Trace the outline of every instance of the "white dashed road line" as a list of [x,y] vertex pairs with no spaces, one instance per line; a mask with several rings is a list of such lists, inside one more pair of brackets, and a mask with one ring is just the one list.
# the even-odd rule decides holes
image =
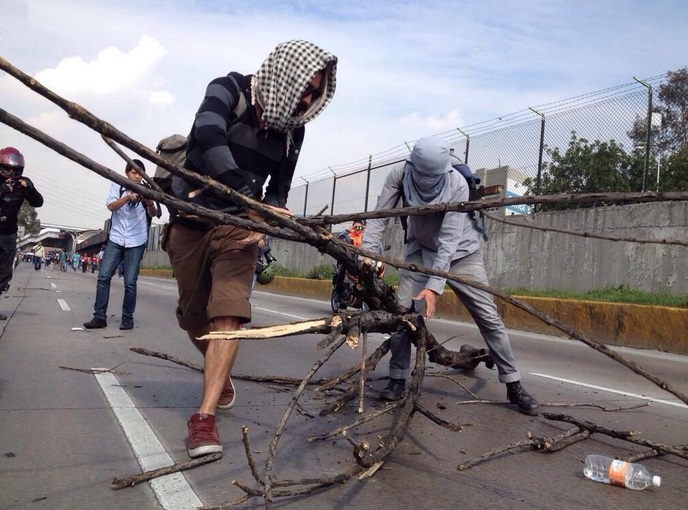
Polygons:
[[658,403],[683,408],[688,408],[686,404],[681,402],[677,402],[659,399],[625,391],[618,390],[610,388],[562,378],[540,373],[529,373],[532,375],[558,381],[566,383],[585,387],[631,397],[647,400]]
[[[174,463],[155,434],[115,376],[111,373],[97,373],[95,377],[124,432],[136,456],[143,471],[147,471],[171,465]],[[174,473],[150,481],[151,486],[162,507],[167,510],[188,510],[195,509],[203,505],[182,473]]]
[[63,311],[69,311],[71,310],[67,303],[64,299],[59,298],[57,301],[59,305]]

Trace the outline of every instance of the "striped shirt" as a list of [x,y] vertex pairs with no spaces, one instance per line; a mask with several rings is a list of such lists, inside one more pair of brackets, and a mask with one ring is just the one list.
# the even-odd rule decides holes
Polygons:
[[[210,81],[188,138],[186,168],[210,177],[249,197],[274,206],[285,207],[294,172],[306,130],[302,127],[294,130],[294,139],[287,156],[286,151],[286,135],[272,130],[260,130],[256,112],[250,101],[250,77],[236,73]],[[179,198],[211,209],[233,214],[243,214],[243,209],[227,198],[207,190],[189,199],[189,192],[199,188],[199,184],[186,182],[182,177],[175,176],[173,180],[173,192]],[[239,94],[243,94],[248,107],[242,111],[235,110],[239,101]],[[262,192],[267,181],[267,188]]]

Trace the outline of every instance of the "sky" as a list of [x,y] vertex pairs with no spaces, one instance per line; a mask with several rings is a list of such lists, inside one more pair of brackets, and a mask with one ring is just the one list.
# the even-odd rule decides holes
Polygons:
[[[688,65],[688,7],[684,0],[520,0],[375,1],[347,0],[237,1],[225,0],[0,0],[0,56],[62,97],[80,105],[153,150],[160,139],[172,133],[187,134],[208,82],[229,72],[254,73],[272,49],[281,42],[297,38],[310,41],[338,56],[337,90],[331,105],[306,128],[306,137],[293,183],[328,175],[339,168],[417,139],[556,101],[680,69]],[[33,180],[46,201],[37,213],[42,223],[98,229],[110,215],[104,203],[111,182],[0,123],[0,147],[15,146],[26,156],[25,174]],[[71,119],[63,111],[0,70],[0,107],[112,170],[123,172],[125,163],[94,131]],[[151,175],[155,165],[147,163]]]

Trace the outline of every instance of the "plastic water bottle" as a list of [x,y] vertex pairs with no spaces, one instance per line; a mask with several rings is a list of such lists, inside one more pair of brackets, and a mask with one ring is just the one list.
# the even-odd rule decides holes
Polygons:
[[587,478],[596,481],[624,487],[635,490],[643,490],[650,486],[660,487],[661,479],[659,476],[652,476],[643,465],[614,459],[599,455],[588,455],[585,460],[585,464],[584,473]]

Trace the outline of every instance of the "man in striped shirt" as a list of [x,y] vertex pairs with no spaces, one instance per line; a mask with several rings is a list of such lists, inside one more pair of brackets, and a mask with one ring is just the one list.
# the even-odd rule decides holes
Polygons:
[[[188,138],[186,168],[210,177],[280,213],[292,215],[286,208],[287,197],[304,137],[305,125],[323,111],[335,93],[337,57],[309,42],[295,40],[280,44],[269,55],[255,75],[230,74],[213,80],[208,86]],[[236,397],[230,374],[238,349],[238,341],[201,342],[196,339],[212,330],[233,331],[251,320],[250,293],[261,234],[233,226],[206,223],[195,217],[177,214],[171,219],[166,247],[178,284],[179,298],[176,314],[180,325],[204,356],[204,387],[200,406],[188,421],[189,436],[188,453],[192,457],[223,451],[215,422],[216,409],[228,409],[234,405]],[[172,184],[173,193],[180,199],[212,209],[262,222],[259,215],[202,186],[175,175]]]

